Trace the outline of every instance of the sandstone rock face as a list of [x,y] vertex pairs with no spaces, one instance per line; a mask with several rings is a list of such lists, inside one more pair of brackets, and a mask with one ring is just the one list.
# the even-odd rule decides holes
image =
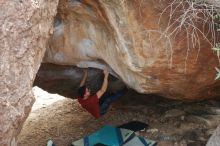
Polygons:
[[0,146],[16,146],[16,138],[21,128],[23,123],[27,117],[33,104],[34,100],[31,90],[34,79],[43,57],[45,50],[46,43],[53,28],[52,26],[54,17],[56,13],[58,2],[58,0],[34,0],[30,1],[22,0],[1,0],[0,5],[0,49],[0,118]]
[[[186,4],[174,5],[171,4],[172,0],[134,0],[130,1],[108,0],[86,0],[82,1],[78,0],[60,0],[54,28],[54,33],[50,41],[43,61],[63,65],[76,65],[80,67],[93,67],[102,69],[107,68],[114,73],[120,78],[129,86],[139,92],[144,93],[153,93],[171,98],[186,100],[198,100],[215,97],[220,95],[220,82],[214,80],[216,72],[214,68],[219,65],[217,57],[211,50],[212,45],[217,41],[217,35],[213,36],[210,30],[208,23],[210,19],[199,12],[195,14],[187,13],[183,16],[184,8],[190,6]],[[212,3],[217,1],[208,1]]]

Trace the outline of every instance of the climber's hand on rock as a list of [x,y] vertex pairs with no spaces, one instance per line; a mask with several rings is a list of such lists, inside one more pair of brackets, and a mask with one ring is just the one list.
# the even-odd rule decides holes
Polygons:
[[109,74],[110,73],[106,70],[103,71],[103,72],[105,76],[108,76]]

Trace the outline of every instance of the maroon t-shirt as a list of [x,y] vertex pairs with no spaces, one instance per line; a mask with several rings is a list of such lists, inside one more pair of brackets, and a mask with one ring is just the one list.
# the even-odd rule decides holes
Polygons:
[[100,116],[100,109],[99,100],[96,94],[94,95],[93,95],[86,99],[84,99],[80,97],[78,97],[78,101],[81,105],[83,108],[84,108],[96,118],[99,118]]

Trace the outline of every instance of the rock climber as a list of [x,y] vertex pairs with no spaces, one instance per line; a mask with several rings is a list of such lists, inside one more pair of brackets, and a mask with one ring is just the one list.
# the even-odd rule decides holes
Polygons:
[[106,92],[108,84],[108,79],[109,73],[105,70],[103,71],[104,75],[104,79],[101,87],[96,93],[92,95],[90,89],[85,84],[88,72],[87,69],[84,69],[84,74],[82,79],[80,83],[80,86],[78,90],[78,101],[84,109],[85,109],[96,118],[99,118],[106,113],[111,103],[117,99],[124,94],[127,90],[127,88],[123,88],[123,89],[116,92],[117,93],[112,93]]

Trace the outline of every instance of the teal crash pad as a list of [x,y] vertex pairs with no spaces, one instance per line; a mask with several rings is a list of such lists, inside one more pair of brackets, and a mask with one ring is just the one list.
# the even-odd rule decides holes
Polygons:
[[139,136],[134,136],[134,137],[124,144],[121,146],[156,146],[157,144],[157,142],[152,140],[147,139]]
[[102,128],[94,133],[79,140],[72,143],[73,146],[93,146],[99,143],[99,144],[103,144],[109,146],[121,146],[126,141],[130,138],[134,136],[134,131],[129,130],[121,128],[117,128],[107,125]]

